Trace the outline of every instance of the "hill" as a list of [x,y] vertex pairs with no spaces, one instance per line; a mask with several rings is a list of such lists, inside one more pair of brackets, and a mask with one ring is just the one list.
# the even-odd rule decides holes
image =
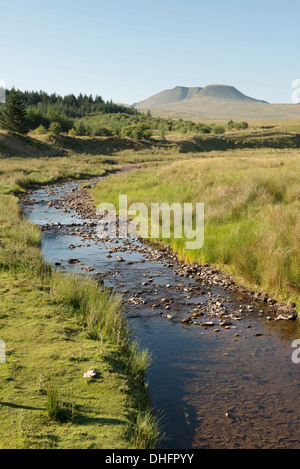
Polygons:
[[233,86],[219,85],[209,85],[203,88],[201,87],[189,87],[177,86],[172,89],[166,90],[152,96],[147,99],[135,104],[134,107],[137,109],[141,109],[165,106],[166,105],[177,103],[187,100],[197,100],[206,97],[211,97],[221,99],[228,99],[238,101],[259,102],[263,102],[247,96],[242,93]]
[[270,104],[265,101],[256,99],[245,95],[233,86],[219,85],[209,85],[203,88],[197,87],[192,88],[177,86],[172,89],[163,91],[135,104],[135,108],[140,111],[151,110],[152,114],[156,116],[201,120],[226,120],[231,119],[253,121],[259,121],[266,120],[271,121],[300,119],[300,106],[297,104]]
[[251,97],[245,95],[238,90],[234,86],[218,85],[209,85],[199,91],[199,95],[203,96],[207,96],[222,99],[228,99],[237,101],[258,102],[269,104],[266,101],[258,100]]

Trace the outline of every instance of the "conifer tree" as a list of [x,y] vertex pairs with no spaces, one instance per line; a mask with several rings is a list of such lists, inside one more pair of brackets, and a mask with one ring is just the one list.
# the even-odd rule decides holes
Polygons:
[[25,107],[23,103],[14,90],[12,90],[9,95],[7,102],[2,111],[0,115],[0,125],[3,129],[8,130],[19,133],[24,134],[28,132],[27,116]]

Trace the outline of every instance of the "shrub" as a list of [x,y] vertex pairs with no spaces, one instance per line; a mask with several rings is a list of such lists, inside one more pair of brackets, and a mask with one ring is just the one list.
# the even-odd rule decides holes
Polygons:
[[47,129],[42,125],[39,125],[33,132],[37,135],[43,135],[47,133]]
[[135,124],[137,125],[132,125],[124,128],[123,131],[123,135],[127,136],[139,141],[145,139],[150,139],[152,135],[152,131],[150,127],[145,124]]
[[223,126],[217,125],[213,127],[213,133],[217,134],[221,134],[225,132],[225,128]]
[[109,128],[105,127],[98,127],[94,132],[94,136],[113,136],[113,133]]
[[58,135],[62,132],[62,128],[59,122],[51,122],[49,128],[49,132],[53,135]]

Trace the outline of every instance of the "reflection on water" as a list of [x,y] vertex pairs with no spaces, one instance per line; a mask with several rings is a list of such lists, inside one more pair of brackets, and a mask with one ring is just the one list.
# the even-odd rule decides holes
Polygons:
[[[62,268],[74,269],[86,273],[84,267],[89,266],[95,269],[92,273],[100,273],[106,286],[113,286],[124,292],[126,309],[134,334],[152,352],[153,362],[147,375],[153,408],[163,417],[164,429],[168,437],[161,446],[172,448],[300,448],[299,419],[300,415],[299,366],[291,361],[293,339],[300,338],[300,328],[298,322],[268,321],[265,315],[259,316],[256,311],[243,313],[243,320],[237,323],[236,328],[227,330],[220,328],[218,333],[212,328],[204,328],[198,325],[185,326],[179,322],[196,306],[208,300],[208,290],[200,297],[188,294],[177,286],[180,281],[187,287],[195,285],[194,279],[177,278],[163,261],[155,262],[144,252],[137,252],[129,241],[124,243],[113,240],[98,243],[89,239],[88,244],[74,228],[64,226],[44,231],[42,246],[45,257],[50,263],[60,263]],[[30,220],[40,225],[59,222],[63,225],[82,222],[75,212],[49,207],[49,200],[62,196],[75,185],[68,185],[63,188],[37,190],[32,196],[38,203],[25,209]],[[223,302],[238,310],[241,301],[232,294],[217,288],[210,288],[212,295],[221,297]],[[167,298],[173,320],[168,320],[161,315],[163,298]],[[76,267],[68,265],[67,261],[70,257],[79,259]],[[139,302],[128,301],[135,294]],[[117,255],[122,256],[123,262],[117,262]],[[71,252],[69,248],[71,244],[76,246]]]

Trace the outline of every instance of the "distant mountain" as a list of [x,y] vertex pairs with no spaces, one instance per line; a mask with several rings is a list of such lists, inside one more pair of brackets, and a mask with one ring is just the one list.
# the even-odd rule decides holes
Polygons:
[[258,102],[267,103],[266,101],[258,100],[247,96],[242,93],[233,86],[219,85],[209,85],[204,88],[202,88],[199,94],[202,96],[213,97],[221,99],[227,99],[239,101]]
[[163,91],[143,101],[136,103],[135,107],[138,109],[141,108],[151,108],[159,106],[164,106],[170,104],[176,103],[183,100],[188,99],[200,92],[203,89],[199,87],[189,88],[180,86],[176,86],[175,88],[168,90]]
[[164,106],[188,100],[198,100],[204,97],[211,97],[221,99],[227,99],[239,101],[258,102],[263,102],[247,96],[240,92],[235,87],[223,85],[209,85],[203,88],[201,87],[190,87],[176,86],[175,88],[163,91],[133,105],[138,109],[151,109],[151,108]]
[[203,87],[189,87],[177,86],[174,88],[163,91],[133,105],[138,110],[145,111],[149,109],[153,115],[166,117],[179,118],[198,120],[220,120],[233,119],[258,121],[261,120],[271,120],[275,121],[279,120],[300,119],[300,111],[299,106],[292,104],[270,104],[266,101],[255,99],[245,95],[233,86],[221,85],[210,85]]

